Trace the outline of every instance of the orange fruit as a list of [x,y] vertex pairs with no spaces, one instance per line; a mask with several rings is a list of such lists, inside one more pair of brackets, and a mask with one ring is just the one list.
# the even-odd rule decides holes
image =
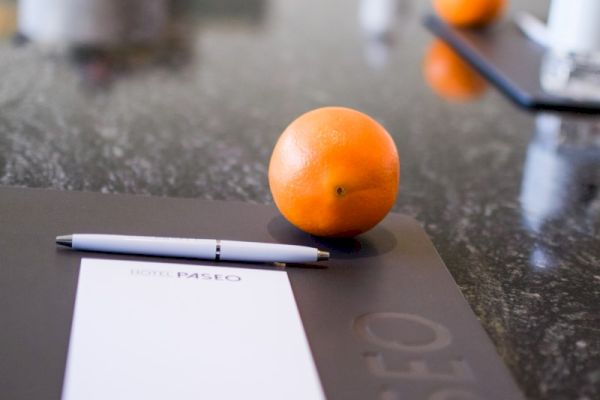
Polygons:
[[485,25],[499,18],[504,10],[506,4],[506,0],[433,0],[433,6],[438,16],[448,23],[458,27],[472,27]]
[[356,110],[339,107],[325,107],[305,113],[292,122],[279,137],[272,154],[268,172],[270,189],[277,207],[286,219],[301,230],[318,236],[337,237],[349,237],[367,231],[384,218],[394,204],[398,190],[400,169],[398,153],[393,140],[386,130],[372,118]]
[[0,38],[9,36],[14,33],[17,27],[17,6],[13,3],[4,3],[0,2]]
[[463,101],[472,99],[482,94],[485,90],[487,85],[483,78],[461,58],[450,47],[440,40],[435,39],[431,44],[425,56],[423,67],[423,72],[425,79],[430,87],[438,94],[446,99]]

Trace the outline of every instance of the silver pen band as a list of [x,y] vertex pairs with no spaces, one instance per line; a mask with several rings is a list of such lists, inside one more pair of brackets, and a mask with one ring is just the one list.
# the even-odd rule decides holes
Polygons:
[[221,256],[221,240],[217,238],[216,243],[215,260],[219,261]]

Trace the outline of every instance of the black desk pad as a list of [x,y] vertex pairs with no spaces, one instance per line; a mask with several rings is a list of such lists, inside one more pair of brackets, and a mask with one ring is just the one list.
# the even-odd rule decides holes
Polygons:
[[[427,400],[522,399],[521,393],[420,225],[410,217],[392,213],[373,230],[352,240],[333,241],[316,238],[298,231],[281,218],[274,207],[230,202],[210,202],[198,200],[9,188],[0,188],[0,399],[60,399],[80,262],[83,257],[161,261],[215,265],[209,261],[192,261],[73,251],[56,247],[54,240],[56,235],[80,232],[218,238],[299,244],[330,248],[333,259],[316,266],[287,266],[290,280],[327,399]],[[247,268],[274,268],[247,264]],[[219,263],[223,266],[241,264]]]
[[449,45],[460,55],[501,91],[520,106],[527,108],[540,110],[575,111],[592,113],[600,111],[600,102],[575,99],[553,95],[545,91],[540,85],[540,69],[545,49],[526,38],[511,21],[505,21],[484,29],[457,29],[450,26],[433,14],[429,14],[424,19],[425,26]]

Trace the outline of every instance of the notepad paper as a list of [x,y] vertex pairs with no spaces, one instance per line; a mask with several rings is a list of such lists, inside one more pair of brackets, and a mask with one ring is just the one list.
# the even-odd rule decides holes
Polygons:
[[108,260],[83,259],[81,265],[62,400],[203,399],[297,399],[302,400],[325,399],[286,272],[236,268]]

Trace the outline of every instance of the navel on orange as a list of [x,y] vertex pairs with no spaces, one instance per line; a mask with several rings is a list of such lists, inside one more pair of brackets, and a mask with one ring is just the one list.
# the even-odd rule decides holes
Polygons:
[[354,236],[370,229],[383,219],[395,202],[398,188],[400,169],[398,153],[392,138],[380,124],[365,114],[348,108],[336,107],[326,107],[311,111],[299,117],[288,126],[277,141],[271,157],[269,168],[269,185],[276,205],[285,218],[300,229],[317,236],[340,237]]
[[452,25],[460,27],[467,27],[482,26],[494,21],[500,17],[506,5],[506,0],[433,0],[433,7],[440,18]]

